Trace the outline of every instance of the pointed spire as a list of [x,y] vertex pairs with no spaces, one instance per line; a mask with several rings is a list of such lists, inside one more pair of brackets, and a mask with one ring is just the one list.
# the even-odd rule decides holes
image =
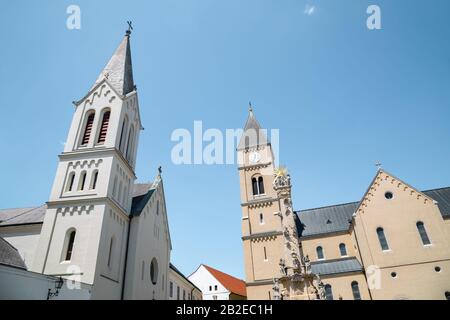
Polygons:
[[106,78],[109,82],[120,95],[125,95],[135,90],[135,87],[133,77],[130,44],[130,38],[132,27],[130,22],[128,22],[129,27],[121,43],[99,76],[91,89],[104,79]]
[[252,147],[264,145],[268,144],[268,140],[266,134],[266,130],[262,129],[254,114],[252,105],[249,102],[249,114],[244,128],[244,132],[239,142],[238,149],[244,149]]

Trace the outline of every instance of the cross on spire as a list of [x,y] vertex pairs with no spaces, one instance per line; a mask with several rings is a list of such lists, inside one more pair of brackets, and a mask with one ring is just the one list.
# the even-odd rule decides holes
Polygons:
[[382,166],[382,163],[379,161],[378,160],[375,164],[376,168],[377,166],[377,171],[381,170]]
[[252,105],[250,100],[249,102],[249,112],[252,112],[253,110]]
[[126,34],[127,36],[131,35],[132,29],[133,31],[132,21],[127,21],[128,27],[127,32],[126,30]]

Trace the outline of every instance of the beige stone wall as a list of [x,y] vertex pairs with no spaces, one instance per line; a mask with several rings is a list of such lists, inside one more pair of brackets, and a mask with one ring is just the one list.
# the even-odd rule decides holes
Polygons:
[[[402,182],[389,174],[381,171],[376,178],[355,218],[355,231],[365,268],[372,265],[381,269],[381,289],[372,291],[375,299],[393,299],[400,298],[421,299],[426,298],[435,299],[444,297],[445,290],[450,290],[450,278],[444,269],[449,267],[442,267],[441,273],[434,272],[434,265],[447,266],[450,262],[450,238],[448,230],[448,222],[444,221],[438,207],[433,200]],[[427,246],[423,244],[416,226],[417,221],[423,221],[431,244]],[[379,226],[383,228],[389,246],[389,250],[382,250],[376,230]],[[393,199],[386,199],[385,193],[390,191],[393,195]],[[390,272],[397,272],[398,278],[394,279],[390,276]],[[446,289],[440,285],[436,285],[442,282],[448,284]]]
[[326,260],[338,259],[342,257],[340,253],[339,246],[342,242],[346,245],[347,256],[344,257],[352,257],[357,256],[357,252],[353,238],[350,234],[334,234],[330,235],[325,235],[321,237],[311,238],[301,241],[304,255],[308,255],[311,261],[313,262],[318,260],[316,248],[319,246],[323,247],[324,256]]
[[[450,261],[439,261],[427,263],[392,267],[380,270],[381,279],[380,288],[371,290],[373,299],[380,300],[405,299],[422,300],[445,300],[445,291],[450,292]],[[441,272],[436,272],[435,269],[437,266],[441,268]],[[391,275],[392,271],[396,273],[395,279]]]
[[328,284],[332,286],[333,299],[337,300],[341,298],[344,300],[354,300],[354,298],[351,285],[353,281],[356,281],[358,284],[361,297],[362,300],[370,300],[370,296],[365,277],[362,273],[351,273],[353,274],[348,274],[332,276],[325,276],[321,277],[324,284]]
[[247,300],[268,300],[273,298],[272,295],[272,284],[267,284],[265,285],[261,285],[253,286],[255,285],[249,286],[247,286]]

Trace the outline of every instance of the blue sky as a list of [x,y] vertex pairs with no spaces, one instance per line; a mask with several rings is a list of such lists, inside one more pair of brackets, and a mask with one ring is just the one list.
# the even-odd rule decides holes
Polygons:
[[[201,262],[243,278],[240,198],[236,165],[204,165],[177,166],[171,163],[170,152],[175,143],[170,140],[172,130],[179,128],[193,129],[194,120],[202,120],[204,128],[239,128],[245,124],[248,102],[252,101],[258,119],[264,127],[280,129],[280,163],[287,165],[294,182],[293,199],[296,209],[301,209],[359,200],[375,173],[374,163],[379,160],[387,170],[422,190],[450,185],[450,89],[450,29],[448,22],[450,3],[446,0],[435,0],[425,5],[422,1],[401,0],[387,1],[344,0],[340,1],[265,0],[65,1],[30,1],[4,2],[0,15],[0,92],[2,97],[0,112],[0,165],[1,169],[0,208],[36,206],[47,201],[56,171],[57,156],[62,150],[74,110],[71,102],[84,96],[121,40],[128,20],[133,20],[132,49],[135,81],[138,87],[142,119],[145,129],[141,134],[136,171],[140,181],[152,181],[158,166],[162,165],[173,246],[172,261],[187,275]],[[379,4],[382,14],[382,30],[369,31],[366,26],[368,4]],[[75,3],[81,7],[81,30],[67,30],[66,25],[66,7]],[[306,6],[315,7],[311,14],[304,13]]]

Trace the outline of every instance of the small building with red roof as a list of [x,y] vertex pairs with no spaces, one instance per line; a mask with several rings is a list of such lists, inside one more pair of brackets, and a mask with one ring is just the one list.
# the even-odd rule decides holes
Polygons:
[[204,264],[202,264],[187,278],[198,287],[202,292],[203,296],[203,300],[247,300],[246,286],[244,281],[228,274],[211,267]]

